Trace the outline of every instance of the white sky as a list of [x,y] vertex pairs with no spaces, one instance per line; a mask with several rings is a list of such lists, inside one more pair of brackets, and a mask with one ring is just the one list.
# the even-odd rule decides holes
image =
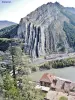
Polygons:
[[7,20],[19,23],[20,19],[24,17],[29,13],[34,10],[38,7],[42,5],[43,4],[45,4],[49,2],[54,2],[58,1],[61,5],[68,7],[75,7],[75,0],[11,0],[11,1],[11,3],[2,3],[2,1],[10,1],[10,0],[0,0],[0,20]]

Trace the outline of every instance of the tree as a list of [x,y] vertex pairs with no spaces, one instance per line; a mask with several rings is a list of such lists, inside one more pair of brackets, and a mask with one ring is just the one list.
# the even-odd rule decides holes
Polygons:
[[45,92],[44,94],[41,90],[37,90],[33,87],[35,87],[35,84],[31,83],[29,78],[28,77],[28,76],[21,77],[22,81],[22,83],[20,83],[22,86],[22,88],[17,87],[13,84],[16,84],[14,82],[14,78],[8,74],[6,74],[3,79],[3,88],[4,92],[3,90],[4,96],[4,98],[7,100],[43,100],[45,96]]
[[21,55],[22,57],[22,51],[20,47],[21,46],[12,46],[12,45],[11,43],[10,53],[11,51],[12,60],[13,72],[13,78],[16,79],[16,76],[15,71],[17,66],[20,65],[21,65],[22,61]]
[[44,93],[40,90],[35,89],[35,84],[31,83],[33,82],[27,77],[29,76],[25,76],[23,77],[22,78],[22,87],[23,87],[20,93],[21,93],[24,98],[24,100],[43,100],[45,96],[45,93]]
[[7,98],[7,100],[12,100],[10,99],[14,100],[18,100],[16,98],[18,97],[19,93],[18,89],[15,85],[14,79],[8,74],[6,74],[3,79],[3,88],[4,98]]

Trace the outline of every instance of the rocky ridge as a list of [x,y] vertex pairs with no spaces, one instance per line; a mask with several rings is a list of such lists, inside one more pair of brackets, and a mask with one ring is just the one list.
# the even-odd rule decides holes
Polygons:
[[67,24],[71,24],[70,18],[65,15],[66,11],[69,11],[69,13],[73,13],[71,12],[70,12],[68,8],[64,7],[57,2],[53,3],[50,2],[50,3],[45,4],[38,8],[34,11],[27,15],[26,17],[22,18],[21,19],[18,30],[18,34],[19,38],[20,38],[24,39],[25,45],[24,44],[25,52],[35,58],[36,57],[38,57],[48,55],[52,53],[69,52],[73,52],[74,50],[74,48],[73,48],[69,45],[68,38],[63,28],[64,26],[64,22],[69,23]]

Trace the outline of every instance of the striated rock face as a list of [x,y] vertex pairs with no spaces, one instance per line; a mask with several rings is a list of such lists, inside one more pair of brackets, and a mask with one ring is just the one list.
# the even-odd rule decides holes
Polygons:
[[23,24],[19,26],[18,33],[18,34],[20,38],[24,38],[25,46],[24,45],[25,52],[32,56],[37,57],[39,57],[42,52],[42,42],[41,44],[42,39],[41,34],[41,30],[40,26],[36,26],[33,24],[29,22],[25,23],[23,23]]
[[64,14],[64,10],[66,12],[67,9],[62,6],[58,3],[57,2],[55,3],[48,3],[43,5],[35,10],[25,17],[21,19],[18,30],[18,34],[19,38],[25,39],[24,40],[24,44],[25,42],[24,48],[25,46],[25,52],[32,56],[33,57],[38,57],[43,55],[45,55],[43,56],[48,55],[55,52],[55,53],[60,52],[66,52],[73,51],[73,48],[69,46],[69,45],[68,41],[67,36],[64,30],[63,31],[64,22],[69,23],[70,23],[70,21],[69,17],[68,17]]

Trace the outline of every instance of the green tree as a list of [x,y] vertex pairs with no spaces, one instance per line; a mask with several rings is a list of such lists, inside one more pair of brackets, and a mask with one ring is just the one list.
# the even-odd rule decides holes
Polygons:
[[20,47],[21,46],[12,46],[11,44],[10,53],[11,51],[12,61],[13,73],[13,78],[16,79],[16,73],[15,75],[16,67],[18,67],[18,65],[21,65],[22,61],[21,55],[22,57],[22,51]]
[[17,100],[14,98],[18,97],[19,93],[19,92],[16,86],[15,85],[14,79],[8,74],[6,74],[3,79],[3,90],[4,96],[7,100],[11,100],[12,97],[12,100]]
[[3,91],[5,100],[43,100],[45,96],[45,92],[44,94],[41,90],[37,90],[33,87],[35,87],[35,84],[32,83],[28,77],[29,76],[25,76],[20,79],[22,79],[22,83],[18,83],[21,84],[22,88],[16,87],[14,81],[13,77],[8,74],[6,74],[3,79]]
[[27,77],[29,76],[24,77],[26,76],[22,77],[22,79],[23,87],[21,92],[25,99],[23,100],[43,100],[45,96],[45,93],[44,93],[40,90],[35,89],[35,84],[33,84],[29,78]]

